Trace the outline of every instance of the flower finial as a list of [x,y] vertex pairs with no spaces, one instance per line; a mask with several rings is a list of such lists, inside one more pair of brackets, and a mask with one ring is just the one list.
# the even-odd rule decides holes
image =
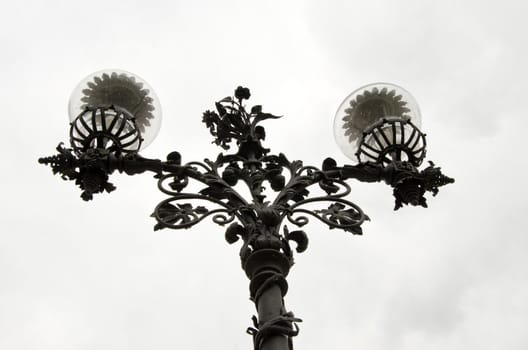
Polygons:
[[250,98],[251,95],[250,92],[249,88],[241,87],[243,86],[238,86],[236,90],[235,91],[235,97],[240,100],[246,99],[246,100]]

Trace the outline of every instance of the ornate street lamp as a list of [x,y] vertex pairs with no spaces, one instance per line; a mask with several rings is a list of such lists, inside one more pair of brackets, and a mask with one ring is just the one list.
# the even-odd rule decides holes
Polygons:
[[[157,205],[152,216],[156,219],[155,230],[167,228],[178,229],[189,228],[210,216],[217,225],[226,226],[225,239],[231,244],[242,239],[240,254],[242,267],[250,280],[250,295],[256,306],[258,317],[253,316],[254,325],[246,330],[253,336],[254,350],[292,350],[292,337],[298,334],[297,323],[301,321],[285,309],[283,298],[288,288],[286,278],[293,263],[293,252],[289,242],[295,241],[298,254],[308,249],[308,237],[303,230],[290,230],[284,222],[300,227],[308,223],[310,216],[319,219],[331,229],[339,228],[357,235],[362,235],[362,223],[369,218],[360,207],[346,199],[350,191],[349,178],[365,182],[384,182],[393,188],[396,209],[408,204],[426,207],[425,192],[437,195],[439,187],[454,182],[431,163],[423,171],[418,168],[425,158],[426,144],[425,134],[420,131],[420,113],[414,98],[404,89],[395,85],[382,83],[367,85],[350,94],[337,110],[334,125],[335,138],[340,147],[356,164],[339,166],[332,158],[325,158],[321,167],[307,166],[298,160],[290,161],[283,153],[275,154],[262,145],[266,133],[260,122],[280,117],[264,112],[260,105],[247,109],[244,102],[250,98],[250,90],[239,86],[232,97],[227,97],[216,102],[214,111],[203,112],[203,120],[214,139],[214,143],[225,150],[216,159],[183,163],[178,152],[169,152],[166,161],[144,158],[138,154],[155,136],[159,128],[161,112],[157,98],[146,82],[131,73],[115,70],[95,72],[81,82],[70,99],[70,149],[59,144],[56,155],[39,159],[39,163],[48,165],[65,180],[75,181],[82,191],[81,198],[91,200],[94,194],[116,189],[109,181],[109,175],[116,171],[132,175],[147,172],[154,172],[160,190],[168,197]],[[202,184],[202,190],[185,192],[190,181]],[[250,196],[245,198],[238,189],[241,185],[248,188]],[[269,186],[274,195],[265,191],[265,186]],[[327,203],[322,207],[310,208],[323,202]],[[203,206],[206,201],[213,207]]]

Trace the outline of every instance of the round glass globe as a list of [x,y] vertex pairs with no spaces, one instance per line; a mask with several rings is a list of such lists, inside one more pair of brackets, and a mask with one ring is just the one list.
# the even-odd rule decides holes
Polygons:
[[[358,148],[363,140],[364,134],[369,131],[372,126],[380,123],[384,120],[392,120],[399,119],[408,120],[417,127],[419,128],[421,124],[421,114],[417,103],[413,96],[407,91],[401,87],[390,83],[372,83],[364,86],[356,90],[346,97],[339,107],[336,113],[334,123],[334,135],[337,143],[344,154],[352,160],[359,161]],[[387,130],[387,139],[395,138]],[[391,142],[398,142],[396,139]]]
[[135,74],[125,71],[117,69],[105,69],[91,74],[85,78],[76,86],[71,95],[69,102],[69,118],[71,122],[85,112],[87,108],[97,108],[114,106],[127,111],[134,119],[142,140],[140,149],[143,149],[153,141],[159,131],[161,122],[161,107],[158,98],[149,84],[144,80]]

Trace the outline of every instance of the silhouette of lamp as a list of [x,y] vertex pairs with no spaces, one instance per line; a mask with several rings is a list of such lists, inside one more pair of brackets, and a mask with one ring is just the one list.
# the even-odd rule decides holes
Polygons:
[[[436,195],[441,187],[454,182],[432,163],[423,170],[418,169],[425,156],[425,136],[420,130],[420,113],[414,98],[399,86],[383,83],[367,85],[350,94],[338,109],[334,124],[335,137],[343,152],[358,163],[339,166],[331,156],[324,159],[321,166],[306,165],[300,160],[289,160],[283,152],[274,153],[263,145],[266,134],[261,122],[280,118],[264,111],[261,105],[246,108],[245,102],[251,95],[249,88],[238,86],[232,96],[225,97],[214,104],[215,109],[203,112],[202,120],[222,152],[216,158],[183,162],[179,152],[173,151],[163,160],[142,157],[138,152],[152,141],[159,129],[161,113],[159,102],[151,88],[140,78],[130,73],[117,70],[104,70],[88,76],[75,88],[69,103],[71,149],[58,144],[57,154],[39,159],[39,163],[47,165],[64,180],[73,181],[82,190],[81,197],[87,201],[93,199],[93,194],[112,191],[116,188],[109,180],[109,175],[117,172],[133,175],[149,172],[154,174],[160,191],[167,196],[155,208],[151,216],[157,220],[154,229],[187,229],[210,217],[214,223],[225,227],[225,239],[230,245],[242,240],[239,253],[241,265],[250,281],[249,292],[257,313],[246,332],[252,336],[255,350],[293,350],[292,338],[298,334],[300,319],[285,308],[284,298],[288,289],[287,277],[294,262],[294,250],[300,254],[308,248],[308,234],[301,229],[289,230],[292,226],[302,228],[313,218],[333,229],[340,229],[356,235],[364,233],[361,226],[369,218],[358,205],[346,198],[351,192],[350,180],[373,183],[384,182],[392,188],[396,210],[404,205],[427,206],[425,195],[428,191]],[[199,185],[197,192],[187,185]]]

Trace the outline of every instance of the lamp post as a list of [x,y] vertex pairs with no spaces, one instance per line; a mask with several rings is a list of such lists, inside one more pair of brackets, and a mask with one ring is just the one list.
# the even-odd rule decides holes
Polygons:
[[[170,152],[165,161],[143,158],[139,153],[153,138],[158,130],[161,113],[157,98],[146,82],[130,73],[113,69],[95,73],[83,80],[74,91],[70,100],[70,149],[59,143],[56,155],[39,159],[40,163],[48,165],[65,180],[75,181],[82,191],[81,198],[90,201],[95,193],[112,192],[116,188],[109,181],[109,175],[116,171],[132,175],[148,172],[154,173],[160,191],[168,196],[154,208],[155,229],[188,229],[210,216],[216,224],[226,227],[225,238],[230,245],[241,240],[240,257],[242,267],[250,281],[249,288],[251,300],[255,303],[257,314],[247,332],[253,336],[254,350],[292,350],[292,337],[298,334],[298,319],[284,306],[284,297],[288,289],[286,278],[293,263],[292,241],[296,243],[296,252],[301,253],[308,248],[308,235],[300,229],[290,230],[286,222],[301,229],[313,216],[332,229],[341,229],[356,235],[362,235],[362,223],[369,219],[359,206],[346,199],[350,192],[349,180],[354,179],[363,182],[384,182],[393,188],[396,210],[407,204],[426,207],[425,192],[437,195],[439,187],[454,182],[432,163],[423,170],[418,169],[425,157],[426,143],[425,135],[419,129],[420,113],[414,98],[402,88],[395,85],[381,83],[364,86],[347,97],[337,111],[334,126],[335,138],[344,153],[354,160],[355,164],[339,166],[332,158],[326,158],[320,167],[303,165],[299,160],[291,161],[283,153],[275,154],[263,146],[265,132],[261,122],[279,117],[263,111],[261,106],[246,107],[244,103],[250,98],[250,90],[239,86],[232,97],[227,97],[215,103],[215,110],[204,111],[202,120],[210,131],[215,143],[224,150],[216,159],[183,163],[178,152]],[[191,181],[202,185],[201,190],[186,192]],[[247,198],[240,194],[240,187],[247,187],[249,194]]]

